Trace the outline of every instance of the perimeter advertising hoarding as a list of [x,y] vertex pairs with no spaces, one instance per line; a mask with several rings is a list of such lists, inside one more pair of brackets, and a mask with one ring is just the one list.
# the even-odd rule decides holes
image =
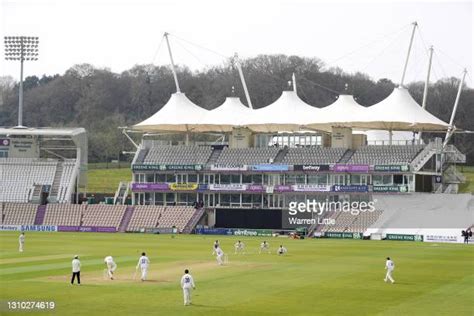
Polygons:
[[325,232],[323,237],[330,238],[351,239],[362,239],[363,235],[360,233],[342,232]]
[[333,191],[336,192],[342,192],[355,193],[359,193],[368,192],[368,186],[366,185],[334,185],[333,187]]
[[372,188],[373,193],[374,192],[383,193],[392,193],[390,192],[398,193],[402,192],[400,193],[408,192],[408,186],[403,186],[405,185],[399,186],[375,186],[375,184]]
[[169,185],[166,183],[132,183],[132,191],[136,191],[134,192],[141,191],[160,191],[169,190]]
[[132,166],[132,170],[135,171],[199,171],[203,169],[203,165],[165,165],[145,164],[136,164]]
[[363,164],[349,164],[345,165],[337,164],[333,166],[332,171],[335,172],[342,172],[361,173],[368,173],[370,168],[369,169],[369,165]]
[[261,164],[257,165],[252,165],[251,168],[252,171],[271,172],[276,172],[287,171],[289,170],[289,166],[287,165],[282,165],[264,164]]
[[298,185],[293,185],[293,191],[298,192],[327,192],[331,191],[331,186],[329,185],[308,184],[296,184]]
[[294,165],[294,166],[293,170],[296,171],[313,172],[328,171],[330,170],[330,166],[328,165],[315,165],[309,164],[311,165]]
[[247,186],[243,184],[210,184],[209,186],[209,190],[214,191],[245,191]]
[[248,166],[244,165],[225,165],[213,164],[215,165],[211,165],[210,170],[215,171],[246,171],[248,168]]
[[374,165],[373,171],[378,172],[408,172],[410,168],[409,165]]
[[193,191],[198,189],[198,184],[196,183],[170,183],[169,186],[170,190],[175,191]]
[[386,234],[386,240],[390,240],[407,241],[423,241],[423,235],[402,234],[401,234]]

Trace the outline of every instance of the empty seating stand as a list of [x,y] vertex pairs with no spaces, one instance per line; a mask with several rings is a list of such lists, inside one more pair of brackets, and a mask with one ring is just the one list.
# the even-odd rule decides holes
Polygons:
[[87,205],[84,211],[82,221],[82,226],[94,226],[113,227],[118,228],[126,209],[126,205],[116,205],[96,204]]
[[382,213],[383,212],[379,210],[375,210],[372,212],[362,212],[357,215],[353,215],[349,212],[338,211],[333,218],[335,219],[335,225],[325,225],[321,231],[324,232],[343,232],[362,233],[366,231],[370,226],[374,224]]
[[139,231],[144,228],[155,228],[158,226],[158,222],[165,207],[163,206],[148,205],[146,206],[135,206],[133,214],[130,222],[128,226],[127,231],[135,232]]
[[1,225],[33,225],[36,214],[36,212],[38,205],[25,203],[2,203],[2,208]]
[[212,152],[212,147],[182,146],[159,146],[159,147],[151,147],[143,161],[144,164],[164,164],[177,165],[200,164],[205,164],[208,160]]
[[358,148],[347,163],[352,164],[367,164],[378,165],[401,164],[409,164],[418,154],[423,149],[424,145],[372,145]]
[[[54,159],[17,158],[16,158],[0,158],[0,202],[28,202],[33,192],[34,186],[48,185],[53,186],[54,178],[58,164],[58,160]],[[61,177],[60,186],[58,194],[58,201],[61,202],[67,200],[67,191],[71,183],[75,164],[75,160],[65,160],[63,163],[63,171]]]
[[295,148],[290,148],[288,152],[282,161],[282,163],[295,165],[302,164],[330,164],[337,163],[342,157],[347,150],[344,148],[333,148],[321,147],[317,147]]
[[245,165],[272,163],[278,153],[280,149],[275,147],[270,147],[266,148],[224,148],[216,162],[216,164],[223,165]]
[[85,209],[86,205],[62,204],[48,204],[47,207],[43,224],[46,225],[52,225],[75,226],[81,226],[81,221],[82,215]]

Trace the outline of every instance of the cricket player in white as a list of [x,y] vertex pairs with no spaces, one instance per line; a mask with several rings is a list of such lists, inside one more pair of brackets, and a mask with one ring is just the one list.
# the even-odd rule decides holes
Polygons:
[[277,251],[277,252],[278,255],[282,255],[286,253],[287,251],[287,249],[281,245],[280,246]]
[[107,267],[107,273],[110,279],[113,280],[113,274],[117,267],[117,266],[114,261],[112,257],[113,256],[108,256],[106,257],[105,257],[104,261]]
[[268,252],[269,253],[270,253],[269,244],[265,241],[264,240],[261,244],[260,248],[260,252],[258,253],[262,253],[263,250],[264,252],[264,250]]
[[386,275],[384,280],[386,283],[389,279],[393,285],[394,282],[396,281],[392,278],[392,273],[395,267],[395,266],[394,262],[389,258],[391,257],[387,257],[385,268],[387,270]]
[[75,255],[73,260],[72,261],[72,272],[71,285],[75,284],[74,283],[75,278],[77,277],[78,286],[79,285],[81,284],[80,279],[80,271],[81,263],[80,263],[78,255]]
[[217,240],[216,240],[213,245],[213,250],[212,255],[216,254],[215,253],[215,251],[216,247],[220,247],[219,241]]
[[190,305],[191,303],[191,288],[195,290],[195,285],[193,279],[193,277],[189,274],[189,270],[187,269],[183,272],[186,273],[182,276],[181,281],[181,283],[180,283],[183,290],[184,300],[184,305]]
[[215,245],[215,247],[214,251],[216,254],[216,258],[219,265],[223,265],[223,261],[224,253],[221,248],[217,245]]
[[239,240],[234,246],[235,246],[235,254],[240,253],[245,253],[245,244]]
[[24,232],[22,232],[19,237],[19,252],[23,252],[24,248],[25,236]]
[[141,280],[144,281],[146,280],[147,274],[148,266],[150,262],[148,258],[145,253],[146,252],[143,252],[140,258],[136,267],[136,269],[141,268]]

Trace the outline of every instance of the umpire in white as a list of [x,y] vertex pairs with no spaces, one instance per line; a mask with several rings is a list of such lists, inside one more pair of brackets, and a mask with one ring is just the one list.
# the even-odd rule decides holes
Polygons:
[[72,274],[71,283],[73,286],[75,278],[77,277],[77,282],[79,286],[80,284],[80,270],[81,264],[79,260],[78,255],[75,255],[73,260],[72,261]]

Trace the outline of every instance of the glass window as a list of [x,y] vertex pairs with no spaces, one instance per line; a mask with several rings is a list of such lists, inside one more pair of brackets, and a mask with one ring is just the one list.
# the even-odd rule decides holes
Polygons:
[[146,182],[149,183],[154,183],[154,174],[152,173],[150,174],[146,174]]
[[393,183],[396,184],[400,185],[403,184],[403,175],[393,175]]
[[197,183],[198,179],[197,181],[197,174],[188,174],[188,182],[195,183]]
[[253,175],[252,176],[252,183],[258,184],[262,184],[262,175],[260,174],[255,174]]
[[162,193],[155,193],[155,205],[163,205],[164,199],[164,194]]
[[155,181],[158,183],[162,183],[166,182],[166,175],[164,174],[155,174]]
[[167,204],[171,204],[175,202],[175,194],[173,193],[166,193],[166,200]]
[[220,184],[229,184],[231,180],[231,178],[229,174],[220,174]]
[[230,199],[231,201],[230,194],[220,194],[220,205],[223,206],[229,206],[230,204]]
[[238,184],[242,183],[240,181],[240,175],[238,174],[232,174],[231,177],[231,183],[235,183]]
[[392,183],[392,175],[384,175],[383,178],[383,184],[386,185],[391,185]]
[[382,175],[373,175],[372,177],[372,181],[373,185],[382,185],[383,183]]
[[360,184],[361,180],[361,176],[359,175],[351,175],[351,180],[350,178],[351,184],[358,185]]
[[166,182],[171,183],[177,182],[176,181],[176,175],[174,174],[166,174]]
[[240,194],[231,194],[231,203],[235,205],[236,204],[240,205]]
[[247,174],[243,174],[242,177],[242,183],[247,184],[252,183],[252,176]]
[[295,178],[297,184],[305,184],[306,182],[306,175],[304,174],[297,174]]
[[242,203],[248,203],[246,204],[252,203],[252,194],[242,194]]

